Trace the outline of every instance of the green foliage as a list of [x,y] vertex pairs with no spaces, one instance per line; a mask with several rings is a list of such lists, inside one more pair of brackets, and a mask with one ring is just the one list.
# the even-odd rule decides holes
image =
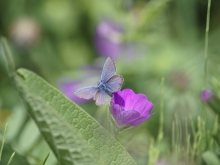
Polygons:
[[[95,163],[99,160],[103,162],[112,158],[107,151],[112,151],[114,157],[118,152],[109,147],[111,143],[106,140],[106,136],[116,146],[120,145],[98,124],[80,108],[68,100],[52,87],[59,88],[59,81],[65,77],[73,81],[81,80],[88,85],[94,85],[86,79],[91,76],[92,82],[96,77],[81,70],[81,66],[90,66],[101,67],[105,58],[96,50],[94,38],[99,22],[106,19],[110,19],[122,27],[124,31],[121,35],[123,44],[126,50],[115,59],[118,74],[122,75],[125,79],[122,89],[131,88],[137,93],[143,93],[147,95],[148,99],[154,103],[153,117],[145,123],[131,130],[122,132],[117,139],[139,165],[154,165],[159,161],[171,165],[208,165],[219,156],[220,138],[219,125],[220,105],[220,51],[219,47],[220,33],[219,13],[220,0],[214,0],[184,0],[96,0],[96,3],[88,3],[88,0],[16,0],[0,0],[0,36],[7,36],[8,46],[5,40],[0,45],[0,141],[2,141],[5,124],[9,122],[0,164],[7,164],[11,155],[15,150],[16,154],[10,165],[24,164],[49,165],[57,164],[56,158],[61,153],[70,157],[70,151],[76,151]],[[106,106],[98,107],[91,102],[79,105],[109,130],[116,130],[109,125]],[[215,97],[206,104],[200,100],[199,96],[203,88],[211,89]],[[16,83],[26,105],[25,109],[14,87]],[[39,131],[38,128],[51,132],[42,132],[48,143],[44,139]],[[66,136],[74,136],[66,141],[69,145],[62,143]],[[160,85],[161,77],[165,78],[162,91]],[[80,150],[76,147],[69,148],[75,144],[80,145]],[[27,68],[28,70],[20,70],[16,72],[16,68]],[[96,141],[87,139],[97,136]],[[6,64],[2,52],[6,55],[7,62]],[[96,132],[91,130],[97,125]],[[19,30],[22,22],[25,26]],[[34,29],[33,35],[27,35]],[[35,120],[28,115],[27,110],[31,115]],[[7,69],[10,73],[10,79],[7,72]],[[100,77],[100,73],[94,76]],[[102,143],[108,143],[102,147]],[[63,161],[60,156],[58,160]],[[11,50],[7,50],[10,45]],[[38,121],[38,126],[34,123]],[[50,156],[46,157],[49,152]]]
[[[218,124],[217,126],[218,121],[216,117],[216,119],[214,123],[213,122],[212,130],[207,129],[207,125],[208,125],[207,121],[199,116],[197,119],[197,123],[195,125],[192,120],[191,118],[191,126],[189,128],[187,125],[189,123],[186,119],[185,124],[185,125],[180,125],[182,124],[178,121],[173,122],[173,139],[172,137],[173,143],[173,152],[180,156],[177,157],[183,157],[188,164],[196,164],[196,163],[200,164],[202,160],[201,159],[200,155],[201,155],[206,151],[209,149],[214,151],[216,148],[215,142],[213,135],[217,134],[218,128]],[[192,130],[192,134],[190,133]]]

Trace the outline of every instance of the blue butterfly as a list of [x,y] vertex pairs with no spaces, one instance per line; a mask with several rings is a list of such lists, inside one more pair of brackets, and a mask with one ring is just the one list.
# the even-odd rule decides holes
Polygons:
[[82,88],[79,89],[74,92],[75,95],[81,98],[87,99],[94,98],[92,99],[96,100],[96,105],[102,105],[107,103],[110,102],[110,101],[112,97],[112,93],[116,92],[119,90],[120,90],[124,80],[122,76],[118,75],[115,75],[116,71],[116,69],[114,61],[109,57],[108,57],[104,64],[103,69],[101,75],[101,79],[97,86],[90,86]]

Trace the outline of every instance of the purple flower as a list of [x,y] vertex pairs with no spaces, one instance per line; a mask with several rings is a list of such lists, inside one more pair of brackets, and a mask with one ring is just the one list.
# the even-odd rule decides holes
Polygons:
[[130,89],[124,89],[123,91],[119,91],[113,94],[113,97],[111,102],[110,109],[112,115],[116,122],[119,127],[127,127],[131,128],[139,125],[144,122],[152,116],[150,113],[153,107],[153,103],[149,101],[148,101],[147,97],[143,94],[136,94]]
[[121,54],[122,48],[122,34],[123,30],[121,26],[117,24],[110,20],[103,20],[98,24],[95,35],[94,40],[95,47],[99,54],[106,57],[110,57],[115,58]]
[[212,91],[207,89],[203,91],[200,96],[203,102],[207,102],[213,95]]

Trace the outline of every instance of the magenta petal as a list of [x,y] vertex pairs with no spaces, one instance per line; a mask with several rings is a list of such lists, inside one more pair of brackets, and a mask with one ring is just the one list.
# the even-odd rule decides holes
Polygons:
[[140,115],[137,111],[131,110],[127,111],[123,111],[121,112],[121,116],[118,120],[117,122],[119,126],[125,126],[130,125],[131,121],[135,120],[135,119],[140,117]]
[[113,104],[112,106],[111,104],[110,110],[112,115],[115,119],[119,117],[117,116],[120,116],[121,111],[122,113],[123,108],[121,106],[117,104]]
[[110,109],[113,111],[111,111],[113,116],[116,121],[118,125],[118,126],[122,127],[120,126],[125,126],[130,125],[130,122],[140,117],[140,115],[137,111],[131,110],[127,111],[123,110],[123,108],[118,105],[116,105]]
[[146,116],[146,115],[150,114],[151,110],[152,110],[154,105],[153,104],[152,102],[148,101],[146,104],[145,108],[144,109],[141,113],[142,116]]
[[143,116],[135,120],[130,123],[129,124],[133,127],[137,126],[141,124],[147,120],[152,116],[154,115],[150,115],[150,114],[146,116]]
[[[125,89],[122,91],[120,91],[115,94],[117,94],[123,98],[123,99],[126,104],[124,105],[124,109],[127,110],[133,110],[134,108],[134,106],[137,102],[138,101],[141,99],[146,99],[146,96],[143,94],[136,94],[130,89]],[[115,99],[117,101],[114,103],[118,104],[122,105],[119,102],[119,100]]]
[[114,92],[112,102],[114,102],[114,104],[117,104],[123,107],[124,107],[125,103],[124,98],[122,98],[122,97],[119,93],[119,92],[115,93]]
[[[126,100],[135,95],[135,93],[130,89],[124,89],[123,91],[119,91],[116,93],[114,93],[114,97],[116,94],[116,96],[120,96],[120,98],[123,98],[123,101],[126,102],[128,101]],[[120,102],[121,101],[116,98],[114,98],[116,104],[122,105],[120,103]],[[123,106],[124,108],[124,105]]]
[[138,112],[142,114],[144,109],[146,109],[144,108],[148,106],[148,101],[145,95],[140,95],[136,98],[138,99],[134,105],[132,109],[137,110],[135,111],[140,111]]
[[142,94],[134,95],[136,94],[132,95],[131,96],[127,98],[125,106],[125,109],[130,110],[134,109],[134,105],[138,102],[138,100],[142,99],[143,95]]

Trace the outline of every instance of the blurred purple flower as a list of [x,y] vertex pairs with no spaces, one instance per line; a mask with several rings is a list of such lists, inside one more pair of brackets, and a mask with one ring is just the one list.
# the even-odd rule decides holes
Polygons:
[[100,55],[107,57],[111,56],[109,57],[115,58],[121,54],[122,48],[122,34],[123,30],[121,26],[110,20],[106,19],[105,19],[98,24],[95,35],[94,39],[94,43],[97,51],[98,51]]
[[74,91],[79,88],[79,86],[81,83],[82,82],[78,80],[74,81],[72,81],[63,79],[61,80],[60,80],[59,84],[59,88],[63,94],[73,101],[78,104],[84,103],[92,100],[88,100],[84,99],[78,97],[73,94]]
[[158,161],[157,160],[156,165],[169,165],[169,164],[163,161]]
[[203,102],[207,102],[213,95],[212,91],[207,89],[205,90],[201,93],[201,96],[200,96]]
[[119,91],[113,94],[113,97],[111,102],[110,109],[112,115],[116,122],[119,127],[127,127],[131,128],[139,125],[144,122],[152,116],[150,113],[153,107],[153,103],[149,101],[148,101],[147,97],[143,94],[136,94],[130,89],[124,89],[123,91]]
[[170,78],[171,85],[177,89],[185,91],[189,88],[191,81],[191,80],[188,74],[181,70],[177,70],[179,71],[175,71],[174,74],[173,72]]
[[83,66],[76,69],[77,74],[79,75],[78,78],[79,79],[72,80],[69,78],[60,78],[58,81],[58,85],[61,92],[73,101],[79,104],[91,101],[92,99],[89,100],[80,98],[73,94],[73,92],[82,87],[85,85],[89,85],[87,83],[95,81],[97,83],[100,77],[100,73],[102,69],[101,67],[95,66],[85,65],[87,66]]

